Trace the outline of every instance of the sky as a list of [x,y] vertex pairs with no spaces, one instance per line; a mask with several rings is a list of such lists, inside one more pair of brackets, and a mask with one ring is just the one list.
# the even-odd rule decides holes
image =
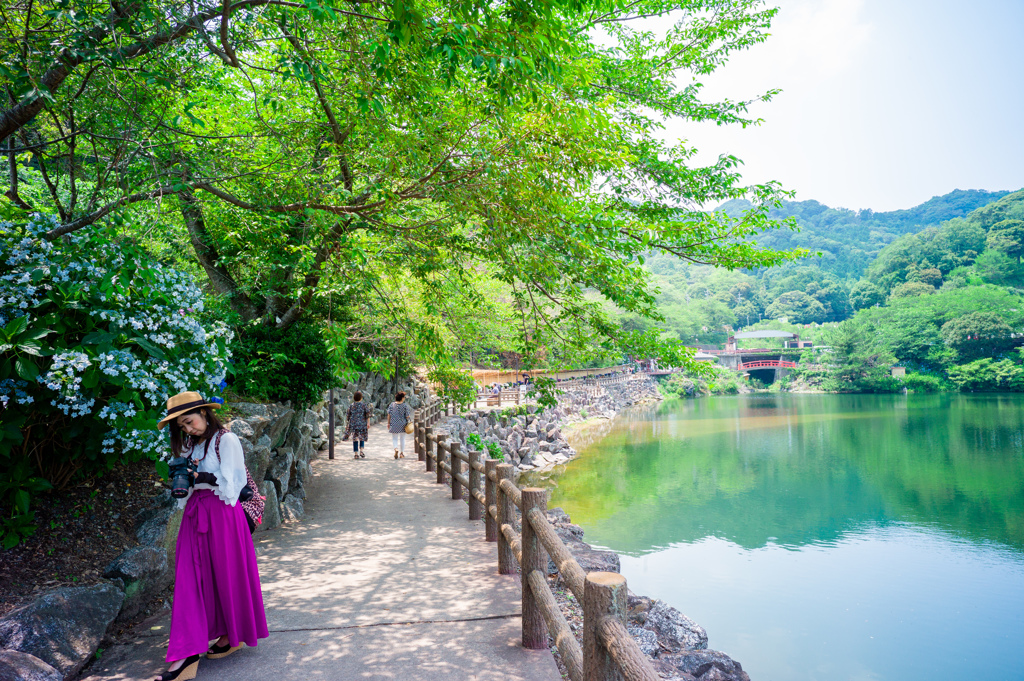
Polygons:
[[1024,0],[777,0],[769,4],[780,8],[767,41],[735,56],[717,72],[703,78],[706,99],[749,99],[774,87],[784,90],[769,103],[759,104],[750,113],[765,120],[760,126],[745,128],[679,121],[669,122],[668,137],[685,140],[700,151],[696,161],[710,163],[721,154],[733,154],[744,161],[741,172],[748,183],[776,180],[797,193],[796,200],[814,199],[830,206],[881,211],[908,208],[955,189],[1016,190],[1024,185]]

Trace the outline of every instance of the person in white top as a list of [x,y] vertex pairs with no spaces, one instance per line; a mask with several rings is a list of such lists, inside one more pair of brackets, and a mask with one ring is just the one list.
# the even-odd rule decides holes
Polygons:
[[170,423],[170,442],[174,456],[188,459],[194,484],[177,504],[184,510],[175,550],[175,578],[169,644],[166,659],[171,666],[157,681],[184,681],[195,678],[200,657],[205,653],[208,660],[226,657],[246,645],[256,646],[259,639],[269,637],[255,553],[248,522],[238,496],[247,482],[243,449],[237,436],[224,430],[213,411],[221,405],[206,401],[197,392],[185,392],[168,399],[168,415],[158,423],[158,428]]

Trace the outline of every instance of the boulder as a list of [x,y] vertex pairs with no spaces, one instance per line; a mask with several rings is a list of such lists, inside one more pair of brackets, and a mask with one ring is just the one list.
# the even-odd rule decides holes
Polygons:
[[157,595],[162,592],[171,584],[173,577],[168,568],[167,552],[162,547],[138,546],[129,549],[116,558],[104,571],[103,577],[109,579],[121,579],[124,591],[124,600],[117,621],[126,621],[136,616]]
[[298,443],[294,451],[294,460],[297,462],[303,462],[308,463],[315,455],[315,450],[313,445],[313,441],[309,438],[302,438]]
[[170,490],[166,490],[157,497],[152,505],[137,514],[134,519],[134,525],[137,529],[136,536],[140,544],[150,546],[162,546],[167,533],[169,519],[177,509],[176,500],[171,496]]
[[290,409],[285,409],[272,419],[267,434],[271,441],[271,447],[274,448],[280,447],[283,443],[294,414],[294,411]]
[[638,596],[629,590],[627,600],[627,615],[628,621],[637,623],[642,625],[646,622],[647,614],[657,601],[645,596]]
[[293,487],[305,487],[308,483],[312,476],[312,471],[309,463],[300,460],[295,463],[294,472],[292,483]]
[[245,462],[247,468],[255,480],[259,481],[264,479],[267,471],[269,467],[272,454],[271,447],[271,441],[269,437],[265,435],[258,439],[249,451],[245,452]]
[[255,431],[251,425],[246,420],[240,419],[235,419],[226,424],[226,428],[240,438],[254,439]]
[[[657,634],[660,642],[670,651],[678,651],[682,649],[701,650],[706,649],[708,640],[706,631],[698,624],[674,608],[659,600],[655,602],[647,613],[643,626]],[[704,672],[695,672],[689,669],[683,669],[699,677]]]
[[554,528],[556,533],[564,542],[573,541],[582,543],[584,534],[583,528],[577,525],[570,523],[554,523]]
[[280,505],[275,484],[272,481],[266,480],[260,483],[260,494],[265,497],[265,505],[262,523],[257,527],[257,531],[268,530],[280,526],[282,521]]
[[303,443],[308,441],[308,437],[304,436],[298,427],[292,427],[288,432],[284,442],[284,446],[292,450],[297,459],[299,450]]
[[170,523],[173,516],[177,510],[176,505],[170,505],[160,509],[156,514],[152,516],[142,524],[137,526],[136,537],[141,545],[152,546],[165,546]]
[[271,418],[260,416],[252,416],[245,419],[253,429],[254,432],[252,438],[255,441],[262,437],[264,433],[271,424]]
[[652,666],[656,672],[663,681],[697,681],[695,676],[678,669],[666,660],[656,659],[652,661]]
[[15,650],[0,650],[0,681],[62,681],[62,675],[54,668],[33,655]]
[[597,571],[620,572],[620,561],[618,556],[615,552],[595,550],[588,544],[578,541],[565,541],[566,545],[580,566],[586,573]]
[[288,492],[288,496],[292,496],[297,498],[301,500],[305,500],[307,496],[305,490],[304,486],[300,484],[294,484],[294,478],[293,480],[293,485]]
[[626,628],[636,642],[641,651],[646,655],[652,658],[656,656],[659,650],[657,636],[654,632],[635,625],[631,625]]
[[124,593],[112,583],[107,582],[88,587],[60,588],[43,594],[27,605],[10,612],[0,620],[0,648],[17,650],[35,656],[55,669],[65,678],[74,677],[95,653],[109,626],[117,616],[124,599]]
[[703,681],[749,681],[749,677],[742,669],[741,665],[722,652],[711,650],[684,650],[677,652],[663,652],[657,656],[659,660],[669,664],[681,672],[685,672]]
[[265,479],[273,483],[277,491],[278,498],[282,498],[288,492],[291,481],[291,473],[293,465],[293,453],[291,449],[287,448],[280,448],[275,455],[270,461],[269,466],[265,475]]
[[546,513],[547,518],[552,524],[565,523],[567,524],[571,522],[570,516],[560,507],[556,507],[547,510]]
[[303,500],[292,494],[286,494],[283,499],[281,505],[282,520],[285,522],[297,522],[304,514],[304,509]]
[[268,417],[269,415],[267,406],[262,404],[243,402],[233,402],[229,404],[232,409],[245,415],[246,416],[257,416]]

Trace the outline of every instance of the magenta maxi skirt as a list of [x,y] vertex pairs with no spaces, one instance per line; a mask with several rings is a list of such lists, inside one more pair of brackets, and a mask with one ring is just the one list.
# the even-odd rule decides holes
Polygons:
[[195,490],[186,505],[176,544],[176,567],[170,638],[166,660],[170,662],[207,651],[211,641],[227,634],[231,647],[243,642],[249,646],[256,646],[259,638],[269,637],[254,547],[241,504],[228,506],[211,489]]

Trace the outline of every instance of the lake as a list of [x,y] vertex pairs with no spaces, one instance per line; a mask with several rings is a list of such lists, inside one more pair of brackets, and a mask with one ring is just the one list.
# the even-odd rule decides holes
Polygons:
[[618,552],[631,590],[667,601],[708,629],[710,646],[738,659],[754,681],[930,681],[961,678],[1024,679],[1024,395],[918,395],[903,396],[758,394],[671,402],[623,413],[588,444],[577,445],[581,456],[547,479],[554,488],[549,506],[562,506],[586,531],[587,542]]

